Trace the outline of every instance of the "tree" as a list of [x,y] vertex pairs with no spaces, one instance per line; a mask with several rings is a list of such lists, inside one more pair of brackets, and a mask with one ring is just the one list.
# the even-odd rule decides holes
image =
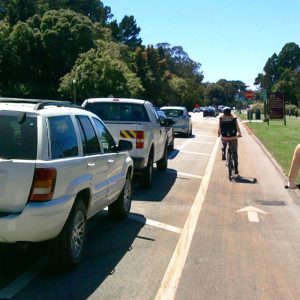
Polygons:
[[4,21],[0,21],[0,94],[1,96],[5,95],[5,91],[7,90],[8,84],[10,80],[12,77],[11,68],[11,64],[13,61],[10,51],[10,41],[9,37],[10,33],[10,28],[9,23]]
[[225,102],[220,104],[231,106],[234,106],[234,97],[236,94],[245,92],[247,87],[244,82],[238,80],[234,81],[228,81],[224,79],[220,79],[216,84],[222,86],[224,90],[224,92]]
[[[76,86],[78,97],[82,99],[93,97],[107,97],[112,94],[116,97],[138,97],[143,93],[143,88],[138,77],[132,72],[130,70],[125,62],[121,59],[121,54],[119,53],[108,51],[105,48],[101,49],[93,49],[81,55],[72,69],[70,73],[66,74],[61,81],[59,92],[63,94],[63,97],[72,97],[73,93],[73,79],[76,79]],[[118,48],[116,44],[114,48]]]
[[111,25],[113,37],[118,41],[125,44],[126,45],[133,51],[138,47],[140,47],[142,43],[142,39],[138,37],[141,29],[137,25],[135,20],[133,16],[127,16],[125,15],[122,20],[118,25],[118,27],[116,26],[116,22],[112,22]]
[[41,21],[40,29],[42,42],[46,52],[47,69],[49,81],[52,83],[53,89],[50,96],[56,96],[59,83],[59,79],[70,71],[74,65],[74,64],[80,53],[83,53],[95,47],[95,32],[93,24],[89,18],[70,10],[61,10],[57,11],[49,11],[45,13]]
[[278,67],[282,70],[288,68],[292,69],[293,70],[299,67],[300,65],[300,47],[295,43],[287,43],[282,49],[278,56]]
[[13,0],[9,1],[5,0],[0,0],[0,18],[2,19],[7,18],[9,22],[11,25],[15,25],[18,21],[22,21],[25,22],[29,17],[33,16],[36,12],[36,10],[35,1],[29,0]]
[[41,94],[41,84],[43,56],[39,55],[43,52],[39,33],[35,33],[26,22],[18,22],[14,27],[9,36],[8,44],[10,45],[10,58],[6,58],[6,63],[9,63],[9,68],[5,76],[8,78],[3,80],[6,84],[3,94],[9,96],[11,95],[19,97],[37,96]]
[[137,48],[135,55],[134,61],[135,61],[136,72],[141,81],[144,88],[144,98],[149,99],[155,102],[161,98],[163,93],[165,81],[166,68],[165,61],[161,60],[157,50],[153,46],[149,46],[145,49]]
[[224,87],[218,84],[212,83],[207,85],[204,95],[210,105],[217,106],[225,103],[226,100],[225,95]]

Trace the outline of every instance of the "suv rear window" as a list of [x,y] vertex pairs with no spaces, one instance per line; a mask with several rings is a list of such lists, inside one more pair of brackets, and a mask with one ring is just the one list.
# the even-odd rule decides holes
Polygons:
[[21,112],[9,111],[0,111],[0,158],[9,159],[20,159],[29,160],[36,159],[37,147],[37,120],[36,115]]
[[168,117],[178,117],[183,116],[183,110],[177,109],[163,109],[163,111],[166,115]]
[[150,122],[149,118],[144,106],[143,105],[127,103],[109,102],[105,102],[101,103],[87,103],[85,108],[99,116],[102,120],[107,121],[123,121],[144,122]]

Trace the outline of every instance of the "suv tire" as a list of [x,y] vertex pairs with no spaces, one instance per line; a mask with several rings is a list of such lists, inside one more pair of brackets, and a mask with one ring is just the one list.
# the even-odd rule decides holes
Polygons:
[[140,181],[140,184],[142,188],[150,188],[152,183],[153,167],[153,153],[151,152],[149,157],[147,167],[143,169]]
[[130,174],[128,173],[126,177],[126,179],[124,187],[122,191],[117,200],[108,206],[108,208],[109,216],[113,219],[117,220],[121,220],[127,218],[129,214],[131,205],[132,186],[132,182]]
[[160,171],[165,171],[167,169],[168,163],[167,149],[167,145],[166,144],[164,151],[163,157],[158,161],[157,161],[156,165],[157,163],[157,169]]
[[68,270],[73,268],[78,265],[82,257],[85,245],[86,237],[86,227],[87,223],[86,218],[86,209],[84,204],[80,197],[77,196],[69,216],[60,234],[53,240],[49,241],[48,254],[50,265],[56,269],[63,270]]

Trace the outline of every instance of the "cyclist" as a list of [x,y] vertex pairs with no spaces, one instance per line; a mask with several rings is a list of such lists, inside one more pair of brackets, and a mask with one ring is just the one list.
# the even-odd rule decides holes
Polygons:
[[222,160],[226,160],[226,148],[228,143],[232,152],[234,161],[235,173],[235,174],[239,174],[238,167],[238,153],[237,151],[238,147],[238,143],[237,138],[242,136],[241,133],[237,120],[237,119],[231,112],[231,108],[229,107],[224,107],[222,112],[224,113],[220,116],[219,121],[218,136],[222,135],[221,136],[222,144]]

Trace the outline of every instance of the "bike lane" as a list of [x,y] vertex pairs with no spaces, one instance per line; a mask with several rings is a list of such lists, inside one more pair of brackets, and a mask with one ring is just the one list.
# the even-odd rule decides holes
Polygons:
[[261,146],[246,129],[241,125],[243,136],[239,141],[239,161],[240,177],[230,182],[225,164],[221,159],[221,153],[219,149],[213,165],[212,172],[207,191],[182,273],[174,294],[174,299],[298,299],[300,294],[300,280],[299,276],[300,268],[300,210],[292,194],[284,188],[284,177],[277,166]]

